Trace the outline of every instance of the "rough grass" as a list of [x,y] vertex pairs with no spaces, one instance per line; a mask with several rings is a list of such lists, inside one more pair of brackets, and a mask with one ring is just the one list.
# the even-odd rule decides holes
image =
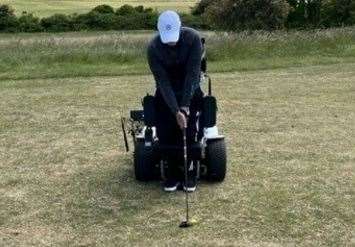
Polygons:
[[[11,79],[58,78],[78,76],[111,76],[132,74],[139,75],[149,73],[146,60],[146,47],[154,32],[90,32],[88,33],[39,34],[4,34],[0,39],[0,79]],[[201,35],[206,36],[209,64],[209,70],[213,72],[221,72],[255,70],[342,63],[355,63],[355,27],[307,32],[258,32],[250,33],[246,32],[233,34],[214,32],[205,32]]]
[[107,4],[115,8],[117,8],[125,4],[128,4],[134,6],[142,5],[147,7],[151,7],[160,11],[163,10],[169,9],[187,12],[196,4],[197,0],[181,0],[177,1],[167,0],[133,0],[121,1],[123,0],[115,1],[112,0],[108,1],[101,1],[93,0],[95,1],[85,0],[30,0],[32,1],[24,0],[2,0],[0,4],[8,4],[12,6],[15,10],[16,14],[20,15],[24,11],[28,12],[40,17],[44,17],[59,13],[67,14],[78,13],[84,13],[91,10],[93,8],[98,5]]
[[149,76],[90,77],[15,80],[7,79],[0,82],[0,246],[210,246],[354,246],[355,148],[355,63],[325,65],[213,74],[214,88],[220,107],[219,118],[220,128],[227,137],[229,162],[227,180],[221,184],[201,183],[196,193],[191,196],[192,214],[199,219],[199,224],[188,230],[179,229],[178,225],[184,216],[184,193],[166,194],[161,191],[159,183],[138,183],[134,180],[131,154],[125,154],[119,127],[119,118],[127,113],[128,108],[139,107],[140,97],[147,92],[153,92],[153,79]]

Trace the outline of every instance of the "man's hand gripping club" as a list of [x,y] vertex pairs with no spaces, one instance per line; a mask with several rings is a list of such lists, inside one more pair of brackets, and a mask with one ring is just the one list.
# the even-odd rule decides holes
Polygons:
[[179,111],[176,114],[176,118],[178,126],[182,129],[186,129],[187,127],[188,118],[189,114],[189,108],[187,107],[181,107]]

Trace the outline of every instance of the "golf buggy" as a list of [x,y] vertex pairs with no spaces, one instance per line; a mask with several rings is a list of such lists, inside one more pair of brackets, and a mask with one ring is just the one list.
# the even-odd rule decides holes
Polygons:
[[[145,181],[165,179],[165,175],[167,170],[167,160],[182,158],[186,154],[190,160],[196,162],[197,166],[197,175],[199,179],[206,179],[210,181],[219,182],[224,180],[226,173],[226,149],[224,136],[219,134],[218,128],[216,124],[217,114],[217,105],[216,98],[212,96],[211,80],[207,73],[207,65],[205,55],[202,57],[201,80],[208,82],[208,95],[204,96],[202,106],[199,122],[202,137],[196,142],[185,147],[183,146],[168,146],[160,144],[156,132],[156,124],[154,100],[154,96],[148,95],[142,99],[143,110],[134,110],[130,112],[130,118],[121,118],[121,123],[123,132],[126,150],[128,153],[129,147],[126,129],[128,126],[128,131],[132,137],[134,145],[134,168],[135,176],[138,181]],[[180,168],[184,169],[183,162]],[[203,38],[202,43],[205,43]]]

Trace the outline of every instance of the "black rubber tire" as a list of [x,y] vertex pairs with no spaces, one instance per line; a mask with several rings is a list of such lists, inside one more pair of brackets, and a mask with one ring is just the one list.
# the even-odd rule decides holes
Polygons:
[[207,180],[211,181],[212,182],[221,182],[225,179],[226,173],[227,158],[225,140],[223,139],[220,139],[216,140],[209,140],[207,143],[206,154],[207,176]]
[[154,170],[154,158],[152,149],[148,147],[148,148],[145,147],[145,143],[142,141],[136,143],[134,153],[134,164],[135,176],[138,181],[145,182],[153,180],[155,175]]

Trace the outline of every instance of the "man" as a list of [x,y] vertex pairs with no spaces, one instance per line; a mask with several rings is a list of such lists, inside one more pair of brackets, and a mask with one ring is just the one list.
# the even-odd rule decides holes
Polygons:
[[[158,23],[158,28],[159,34],[153,38],[148,47],[148,59],[150,67],[156,81],[157,91],[156,89],[157,133],[160,143],[164,145],[182,145],[182,129],[187,128],[187,136],[188,144],[199,141],[197,136],[201,134],[198,130],[198,116],[200,111],[203,94],[200,88],[201,58],[203,50],[200,37],[197,31],[191,28],[181,27],[181,23],[179,15],[173,11],[165,11],[159,16]],[[170,192],[175,191],[179,185],[179,175],[178,166],[180,161],[173,159],[169,159],[164,190]],[[197,182],[196,175],[196,165],[189,161],[188,177],[189,177],[187,184],[183,184],[183,189],[191,192],[195,191]]]

